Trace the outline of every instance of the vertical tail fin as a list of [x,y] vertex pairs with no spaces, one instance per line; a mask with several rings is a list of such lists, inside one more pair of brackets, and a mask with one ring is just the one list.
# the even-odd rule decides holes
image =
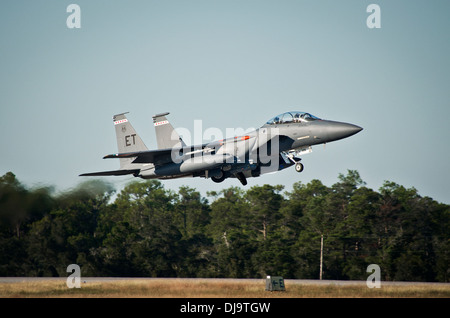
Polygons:
[[[116,134],[118,149],[118,153],[135,152],[140,151],[144,151],[148,150],[144,143],[124,114],[128,113],[123,113],[112,116],[113,118]],[[134,158],[120,158],[120,169],[128,169],[134,159]]]
[[158,114],[153,116],[153,119],[157,141],[158,149],[164,149],[176,147],[184,147],[185,144],[173,127],[169,122],[165,116],[169,114],[169,112]]

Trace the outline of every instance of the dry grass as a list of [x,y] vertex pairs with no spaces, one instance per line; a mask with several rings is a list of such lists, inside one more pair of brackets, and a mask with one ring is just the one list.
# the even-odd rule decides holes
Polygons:
[[127,280],[82,283],[81,288],[68,288],[65,281],[37,281],[13,283],[0,283],[0,297],[5,298],[89,298],[137,298],[141,297],[160,298],[272,298],[324,298],[331,297],[336,298],[340,297],[347,298],[385,297],[420,298],[450,298],[450,284],[441,285],[383,286],[379,289],[371,289],[361,285],[334,285],[292,284],[286,281],[286,292],[265,292],[265,280],[249,281],[204,280],[164,279],[133,279]]

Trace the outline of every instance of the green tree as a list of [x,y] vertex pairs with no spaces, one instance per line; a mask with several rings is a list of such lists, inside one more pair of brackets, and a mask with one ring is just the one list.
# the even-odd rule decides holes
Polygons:
[[69,264],[79,264],[83,271],[83,275],[92,275],[96,273],[96,266],[92,251],[98,244],[95,234],[99,216],[108,204],[109,199],[113,192],[113,188],[108,184],[94,180],[82,183],[76,188],[60,195],[56,199],[56,207],[41,219],[32,224],[27,239],[27,248],[29,259],[32,265],[30,271],[37,276],[67,276],[66,269]]
[[182,253],[179,248],[179,242],[182,237],[174,222],[174,204],[177,196],[171,191],[165,190],[161,183],[157,179],[144,182],[134,182],[129,184],[119,193],[112,209],[108,210],[109,215],[103,217],[102,221],[111,225],[111,229],[104,239],[101,247],[96,252],[100,257],[108,261],[104,263],[106,273],[126,273],[133,276],[176,276],[181,264]]
[[380,234],[376,232],[378,219],[377,218],[377,211],[379,210],[381,198],[379,194],[371,189],[363,187],[354,190],[346,208],[347,217],[337,226],[337,233],[339,233],[341,240],[346,242],[346,253],[345,257],[346,261],[342,274],[350,279],[359,280],[365,279],[368,274],[360,269],[365,269],[369,263],[381,264],[382,260],[378,257],[377,253],[380,243]]
[[28,192],[25,188],[16,178],[12,172],[8,172],[4,176],[0,177],[0,222],[3,232],[8,231],[14,232],[17,237],[20,238],[23,227],[29,217],[29,212],[27,209],[27,200]]
[[54,207],[54,201],[51,195],[52,189],[48,187],[35,188],[31,190],[27,189],[20,183],[12,172],[8,172],[4,176],[0,177],[0,276],[27,276],[29,271],[30,263],[27,251],[27,243],[26,239],[32,223],[40,219]]
[[326,235],[327,238],[334,226],[334,217],[329,208],[328,200],[331,190],[318,180],[313,180],[306,185],[299,183],[294,184],[293,191],[288,194],[289,201],[289,205],[291,205],[298,211],[297,214],[301,216],[297,227],[299,230],[296,240],[292,245],[292,255],[296,262],[295,277],[302,278],[319,278],[320,242],[321,235]]
[[250,224],[248,215],[249,207],[249,203],[244,199],[245,192],[236,186],[221,190],[222,197],[218,198],[211,203],[211,221],[207,229],[208,234],[212,239],[215,249],[215,272],[217,277],[251,277],[254,273],[254,267],[251,261],[251,257],[256,250],[256,247],[251,235]]
[[185,238],[187,238],[204,233],[206,225],[210,223],[209,206],[208,201],[204,198],[202,198],[199,192],[192,188],[185,186],[179,187],[179,197],[175,203],[175,215],[178,227]]
[[365,279],[367,265],[373,263],[380,265],[382,280],[450,281],[450,206],[419,195],[415,188],[408,188],[387,180],[377,192],[367,187],[356,170],[348,170],[346,174],[339,174],[337,182],[329,188],[316,179],[307,184],[295,183],[291,191],[283,192],[283,186],[263,185],[246,189],[231,187],[216,193],[210,192],[211,204],[193,188],[182,186],[177,192],[166,190],[160,181],[154,180],[130,183],[121,190],[112,202],[114,189],[110,184],[95,180],[82,183],[72,190],[56,194],[51,187],[27,188],[10,172],[0,178],[0,276],[66,276],[66,265],[73,263],[80,265],[84,276],[102,276],[263,277],[268,274],[292,278],[319,278],[320,237],[324,236],[324,279]]
[[280,193],[284,187],[280,185],[274,186],[266,185],[260,186],[255,186],[248,190],[247,191],[245,197],[249,204],[248,216],[252,223],[252,227],[256,232],[260,232],[264,241],[266,239],[271,226],[275,228],[277,221],[281,218],[281,214],[279,211],[283,203],[284,199]]

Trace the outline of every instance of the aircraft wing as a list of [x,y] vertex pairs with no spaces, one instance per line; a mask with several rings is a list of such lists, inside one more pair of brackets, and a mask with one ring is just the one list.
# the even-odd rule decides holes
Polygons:
[[178,151],[171,148],[167,149],[162,149],[147,151],[132,152],[115,154],[108,155],[102,158],[104,159],[115,158],[131,158],[136,157],[132,163],[152,163],[156,165],[172,162],[172,151]]
[[[142,151],[122,153],[112,154],[103,157],[103,159],[118,158],[136,158],[131,162],[134,164],[142,164],[153,163],[155,166],[173,162],[174,158],[182,160],[183,156],[198,155],[201,153],[209,154],[214,153],[224,144],[224,141],[219,141],[206,144],[202,144],[201,146],[190,146],[181,148],[181,147]],[[230,141],[236,142],[236,137]],[[248,138],[241,140],[247,140]]]
[[79,176],[117,176],[131,174],[139,173],[140,169],[134,169],[132,170],[121,170],[105,171],[101,172],[89,173],[80,174]]
[[198,146],[194,146],[179,148],[170,148],[153,150],[113,154],[108,155],[102,158],[104,159],[117,158],[136,158],[131,162],[134,164],[141,164],[152,163],[155,165],[160,165],[173,162],[173,159],[181,159],[186,156],[202,153],[210,153],[214,151],[217,144],[211,143]]

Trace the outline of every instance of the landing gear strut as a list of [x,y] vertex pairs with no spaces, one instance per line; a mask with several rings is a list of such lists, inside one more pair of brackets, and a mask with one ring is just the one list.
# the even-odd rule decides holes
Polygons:
[[246,184],[247,186],[247,181],[245,175],[241,172],[240,172],[236,174],[236,176],[241,183],[241,184],[245,186]]
[[298,151],[291,151],[287,153],[284,152],[280,153],[288,158],[285,158],[286,163],[288,159],[294,164],[295,164],[295,170],[300,173],[301,172],[303,171],[304,167],[302,163],[300,162],[301,160],[301,158],[297,156],[302,152]]

